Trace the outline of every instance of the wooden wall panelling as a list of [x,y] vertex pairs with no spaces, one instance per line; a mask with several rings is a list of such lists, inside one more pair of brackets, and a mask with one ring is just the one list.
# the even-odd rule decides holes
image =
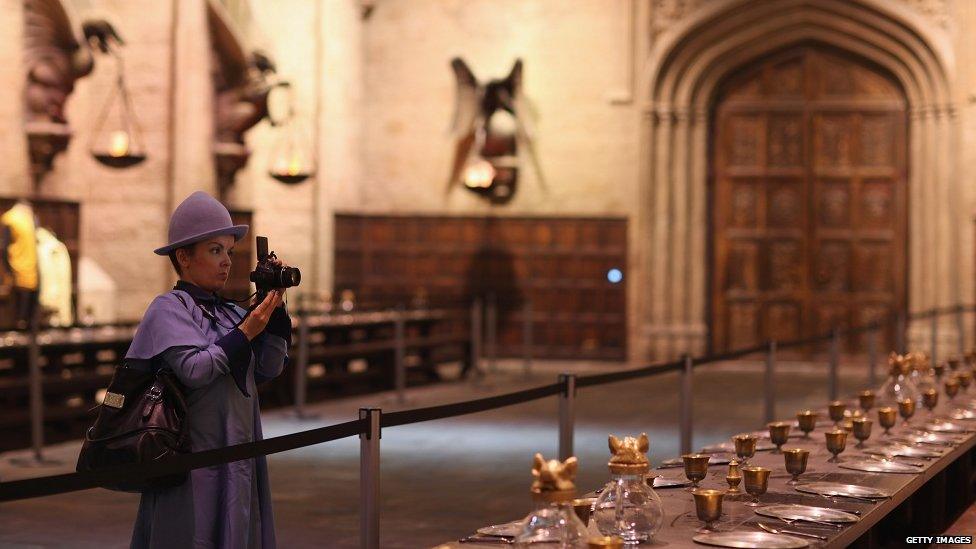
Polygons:
[[609,268],[619,268],[626,274],[626,221],[622,219],[570,218],[411,216],[371,216],[339,213],[336,217],[335,292],[351,288],[361,302],[380,307],[391,307],[410,300],[417,292],[425,292],[431,304],[469,307],[474,295],[495,294],[499,307],[498,343],[501,355],[521,356],[524,324],[523,302],[532,300],[535,355],[542,357],[579,357],[622,359],[627,356],[624,284],[610,284],[606,278]]

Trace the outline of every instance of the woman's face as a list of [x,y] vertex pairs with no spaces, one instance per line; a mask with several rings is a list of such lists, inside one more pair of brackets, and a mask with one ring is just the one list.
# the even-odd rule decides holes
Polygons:
[[177,250],[177,259],[181,268],[181,279],[210,292],[217,292],[223,288],[229,277],[235,240],[232,235],[220,235],[194,244],[186,249]]

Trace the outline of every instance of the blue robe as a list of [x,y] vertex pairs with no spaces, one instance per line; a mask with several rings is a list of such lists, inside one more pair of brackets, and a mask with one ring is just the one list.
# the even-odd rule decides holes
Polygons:
[[[126,357],[126,363],[132,367],[171,369],[184,386],[187,403],[191,451],[201,451],[262,439],[256,383],[279,376],[286,360],[291,331],[290,319],[282,306],[275,310],[264,332],[250,343],[237,326],[245,314],[245,310],[182,280],[173,290],[154,299],[142,319]],[[245,548],[274,549],[275,540],[267,464],[264,456],[191,471],[187,481],[179,487],[143,492],[131,541],[132,548]]]

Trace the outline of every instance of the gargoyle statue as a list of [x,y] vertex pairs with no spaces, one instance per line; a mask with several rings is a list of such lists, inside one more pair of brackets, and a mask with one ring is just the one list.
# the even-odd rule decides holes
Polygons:
[[578,459],[572,456],[563,462],[554,459],[546,461],[540,452],[534,455],[532,474],[534,478],[531,490],[536,493],[575,490],[575,478],[578,467]]
[[649,464],[646,455],[649,448],[649,442],[646,433],[642,433],[638,438],[627,436],[622,440],[612,434],[608,438],[609,446],[612,456],[609,463],[613,465],[617,464],[622,465],[642,465]]
[[[520,145],[527,151],[543,186],[544,182],[529,128],[529,112],[521,90],[523,67],[521,59],[516,61],[509,75],[501,80],[492,80],[484,85],[480,84],[466,63],[461,58],[454,58],[451,63],[457,84],[455,111],[452,123],[452,133],[456,140],[455,150],[448,191],[461,180],[468,189],[485,197],[494,203],[505,203],[511,199],[516,189],[518,170],[518,152]],[[474,166],[480,158],[491,165],[478,181],[466,180],[465,170]]]

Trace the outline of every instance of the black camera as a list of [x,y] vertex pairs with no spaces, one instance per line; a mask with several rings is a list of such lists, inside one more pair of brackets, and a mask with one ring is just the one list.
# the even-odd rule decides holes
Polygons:
[[300,285],[301,275],[299,268],[278,266],[272,262],[278,258],[273,251],[268,251],[268,238],[259,235],[256,239],[258,264],[249,276],[250,281],[255,283],[257,294],[257,303],[261,302],[270,290],[278,288],[286,288]]

